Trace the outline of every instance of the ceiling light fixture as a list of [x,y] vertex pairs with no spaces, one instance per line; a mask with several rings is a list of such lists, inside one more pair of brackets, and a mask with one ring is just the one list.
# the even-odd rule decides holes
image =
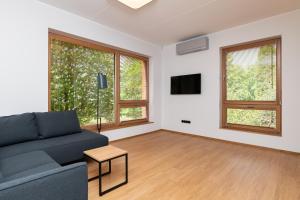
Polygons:
[[138,9],[151,2],[153,0],[117,0],[120,2],[134,9]]

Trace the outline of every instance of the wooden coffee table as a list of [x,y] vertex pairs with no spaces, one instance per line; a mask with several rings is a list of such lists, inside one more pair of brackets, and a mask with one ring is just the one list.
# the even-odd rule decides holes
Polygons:
[[[128,183],[128,152],[126,151],[111,145],[110,145],[102,147],[85,151],[84,152],[85,155],[95,161],[98,162],[99,166],[99,176],[89,179],[89,181],[99,178],[99,195],[101,196],[119,187]],[[125,156],[125,181],[108,189],[104,191],[102,191],[102,177],[107,174],[111,173],[111,161],[118,158]],[[106,162],[110,163],[109,164],[109,171],[105,173],[102,173],[102,164]]]

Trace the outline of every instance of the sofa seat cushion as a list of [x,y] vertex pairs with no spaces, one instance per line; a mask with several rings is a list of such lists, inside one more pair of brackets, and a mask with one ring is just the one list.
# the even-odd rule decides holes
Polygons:
[[43,150],[51,156],[54,160],[60,164],[64,164],[82,159],[84,155],[83,156],[83,151],[107,145],[108,143],[108,137],[95,133],[87,131],[83,131],[83,132],[75,134],[62,136],[53,138],[44,139],[22,143],[0,148],[0,159],[9,157],[23,153],[28,152],[39,150]]
[[39,136],[34,114],[32,113],[24,113],[24,114],[1,117],[0,118],[0,147],[3,146],[9,145],[32,140],[38,139]]
[[7,158],[3,159],[0,159],[0,167],[3,177],[0,182],[7,181],[24,177],[43,172],[49,170],[61,167],[58,163],[57,163],[46,153],[42,151],[35,151],[27,153],[21,154]]
[[79,122],[76,111],[67,111],[63,112],[53,112],[35,113],[36,119],[37,117],[37,122],[40,135],[41,138],[48,138],[66,135],[81,132],[81,130]]

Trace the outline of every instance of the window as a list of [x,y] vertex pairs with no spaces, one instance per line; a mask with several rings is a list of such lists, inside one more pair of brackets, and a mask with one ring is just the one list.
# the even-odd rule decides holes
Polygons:
[[100,90],[100,108],[103,127],[112,128],[116,128],[123,125],[143,123],[148,121],[148,111],[149,107],[148,100],[148,58],[127,51],[105,46],[99,43],[92,41],[51,30],[49,33],[49,110],[54,111],[60,111],[76,109],[81,125],[90,128],[95,128],[96,120],[97,94],[97,73],[101,72],[107,76],[108,88]]
[[132,121],[132,122],[137,121],[143,120],[147,118],[147,95],[148,97],[147,90],[147,67],[146,69],[147,64],[145,61],[132,57],[125,55],[121,55],[120,58],[120,115],[120,119],[121,123]]
[[221,123],[222,128],[234,129],[261,133],[275,135],[281,135],[281,37],[276,37],[222,48],[221,47],[222,59],[222,115]]

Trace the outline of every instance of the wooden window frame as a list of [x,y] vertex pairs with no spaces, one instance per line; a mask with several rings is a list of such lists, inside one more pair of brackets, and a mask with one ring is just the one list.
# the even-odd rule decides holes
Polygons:
[[[264,134],[278,136],[282,136],[282,86],[281,69],[282,71],[281,62],[282,49],[281,46],[281,36],[274,36],[276,37],[267,38],[239,44],[223,47],[220,48],[221,62],[221,124],[221,128],[235,130]],[[227,100],[227,69],[226,60],[227,54],[231,52],[236,51],[258,47],[270,44],[276,44],[276,101],[245,101],[231,100]],[[276,111],[276,128],[271,128],[265,127],[236,124],[227,123],[227,108],[251,110],[272,110]]]
[[[115,60],[115,76],[114,80],[115,84],[115,97],[114,101],[115,103],[114,107],[115,117],[115,122],[102,124],[102,131],[134,126],[150,123],[149,120],[149,57],[145,55],[124,49],[105,44],[95,41],[67,33],[52,29],[49,29],[48,32],[48,111],[51,111],[51,83],[50,85],[51,78],[51,40],[55,39],[58,40],[78,45],[97,50],[105,52],[114,54]],[[146,87],[145,86],[146,100],[127,100],[125,101],[120,99],[120,56],[122,55],[127,56],[141,60],[144,62]],[[120,122],[120,109],[129,107],[146,107],[146,118],[135,120],[126,121]],[[88,125],[81,127],[83,128],[95,131],[97,129],[96,125]]]

